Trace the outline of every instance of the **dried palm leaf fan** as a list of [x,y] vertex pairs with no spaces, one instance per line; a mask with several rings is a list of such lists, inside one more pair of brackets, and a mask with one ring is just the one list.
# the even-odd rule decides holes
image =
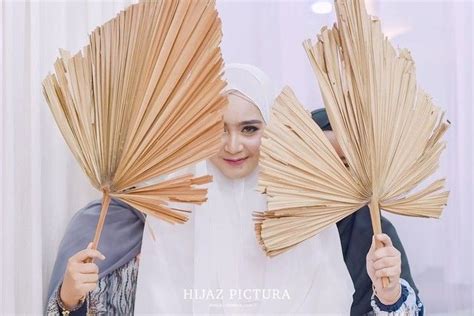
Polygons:
[[417,86],[415,78],[415,65],[407,50],[401,50],[398,55],[381,30],[380,21],[367,15],[363,1],[340,0],[336,2],[338,24],[331,29],[323,28],[314,47],[309,40],[304,43],[318,81],[332,127],[347,159],[348,169],[342,162],[320,128],[314,122],[289,88],[285,88],[273,106],[270,123],[264,133],[261,154],[259,189],[268,195],[268,211],[255,214],[257,220],[256,231],[265,251],[271,256],[284,252],[368,204],[370,209],[374,233],[381,233],[380,209],[401,215],[438,218],[447,202],[448,192],[443,191],[444,179],[432,183],[417,193],[412,191],[438,168],[440,154],[446,145],[441,139],[448,126],[440,109],[434,106],[430,97]]
[[221,78],[223,63],[219,47],[221,38],[221,24],[213,0],[191,1],[163,0],[142,2],[131,6],[111,20],[94,30],[90,37],[90,43],[74,56],[65,51],[61,51],[61,57],[55,63],[55,74],[48,75],[43,82],[44,95],[64,138],[75,157],[95,188],[103,192],[103,202],[99,221],[93,243],[93,249],[97,247],[111,197],[119,199],[145,213],[173,223],[184,223],[188,218],[182,211],[167,206],[167,201],[174,201],[199,204],[205,202],[207,190],[194,187],[212,180],[209,176],[194,178],[188,175],[165,181],[155,185],[139,186],[145,181],[208,158],[217,152],[223,127],[221,118],[226,99],[220,94],[226,84]]

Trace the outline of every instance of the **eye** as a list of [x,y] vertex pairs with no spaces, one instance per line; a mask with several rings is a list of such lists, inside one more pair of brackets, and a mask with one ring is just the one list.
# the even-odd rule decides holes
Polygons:
[[243,126],[242,132],[243,134],[250,135],[254,133],[259,130],[259,128],[255,126],[245,126],[244,128]]

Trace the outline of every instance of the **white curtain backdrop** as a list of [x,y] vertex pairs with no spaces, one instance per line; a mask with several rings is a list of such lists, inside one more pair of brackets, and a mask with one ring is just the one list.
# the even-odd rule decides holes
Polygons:
[[0,314],[10,315],[27,314],[41,314],[49,280],[58,246],[68,222],[73,213],[92,199],[99,197],[89,184],[67,147],[44,100],[41,89],[41,81],[52,69],[60,47],[75,52],[87,43],[89,31],[113,16],[130,1],[106,2],[62,1],[38,2],[6,1],[1,4],[1,85],[0,139],[1,161],[0,165],[1,245],[0,273]]
[[[52,68],[60,47],[75,52],[87,43],[87,34],[132,1],[6,1],[1,2],[0,40],[0,97],[2,105],[0,112],[0,252],[0,314],[41,314],[57,247],[72,214],[90,200],[98,197],[75,162],[57,128],[41,93],[41,80]],[[382,18],[384,28],[397,46],[409,48],[416,62],[419,82],[447,112],[452,126],[447,136],[448,144],[438,176],[447,175],[451,197],[441,220],[430,220],[389,216],[397,228],[407,251],[414,276],[429,315],[474,315],[473,268],[474,241],[472,208],[473,196],[473,101],[474,3],[470,1],[368,1],[371,12]],[[226,61],[255,64],[269,74],[279,86],[290,85],[309,110],[323,106],[314,76],[302,46],[303,39],[315,37],[321,26],[333,24],[335,13],[315,14],[311,9],[312,1],[217,1],[223,24],[223,53]]]

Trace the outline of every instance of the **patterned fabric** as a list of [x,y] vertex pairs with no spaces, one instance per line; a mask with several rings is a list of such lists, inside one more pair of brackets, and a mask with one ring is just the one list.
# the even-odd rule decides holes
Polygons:
[[[89,294],[85,304],[87,304],[87,308],[82,308],[75,312],[71,312],[70,316],[77,315],[85,315],[86,313],[90,315],[133,315],[134,306],[138,272],[138,258],[135,258],[126,264],[110,273],[99,280],[97,288]],[[48,302],[47,311],[47,315],[61,315],[61,310],[56,301],[58,288]]]
[[399,279],[402,287],[402,294],[400,300],[395,304],[391,306],[386,306],[379,302],[374,293],[372,294],[371,301],[371,305],[373,309],[373,313],[367,315],[390,316],[423,316],[424,312],[424,307],[417,297],[414,291],[411,287],[408,282],[403,279]]

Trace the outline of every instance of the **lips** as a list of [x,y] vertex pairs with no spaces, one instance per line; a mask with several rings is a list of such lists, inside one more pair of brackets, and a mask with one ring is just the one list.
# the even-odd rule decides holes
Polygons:
[[249,157],[243,157],[245,158],[233,159],[229,159],[223,158],[223,160],[227,163],[232,166],[239,166],[243,164],[248,158]]

